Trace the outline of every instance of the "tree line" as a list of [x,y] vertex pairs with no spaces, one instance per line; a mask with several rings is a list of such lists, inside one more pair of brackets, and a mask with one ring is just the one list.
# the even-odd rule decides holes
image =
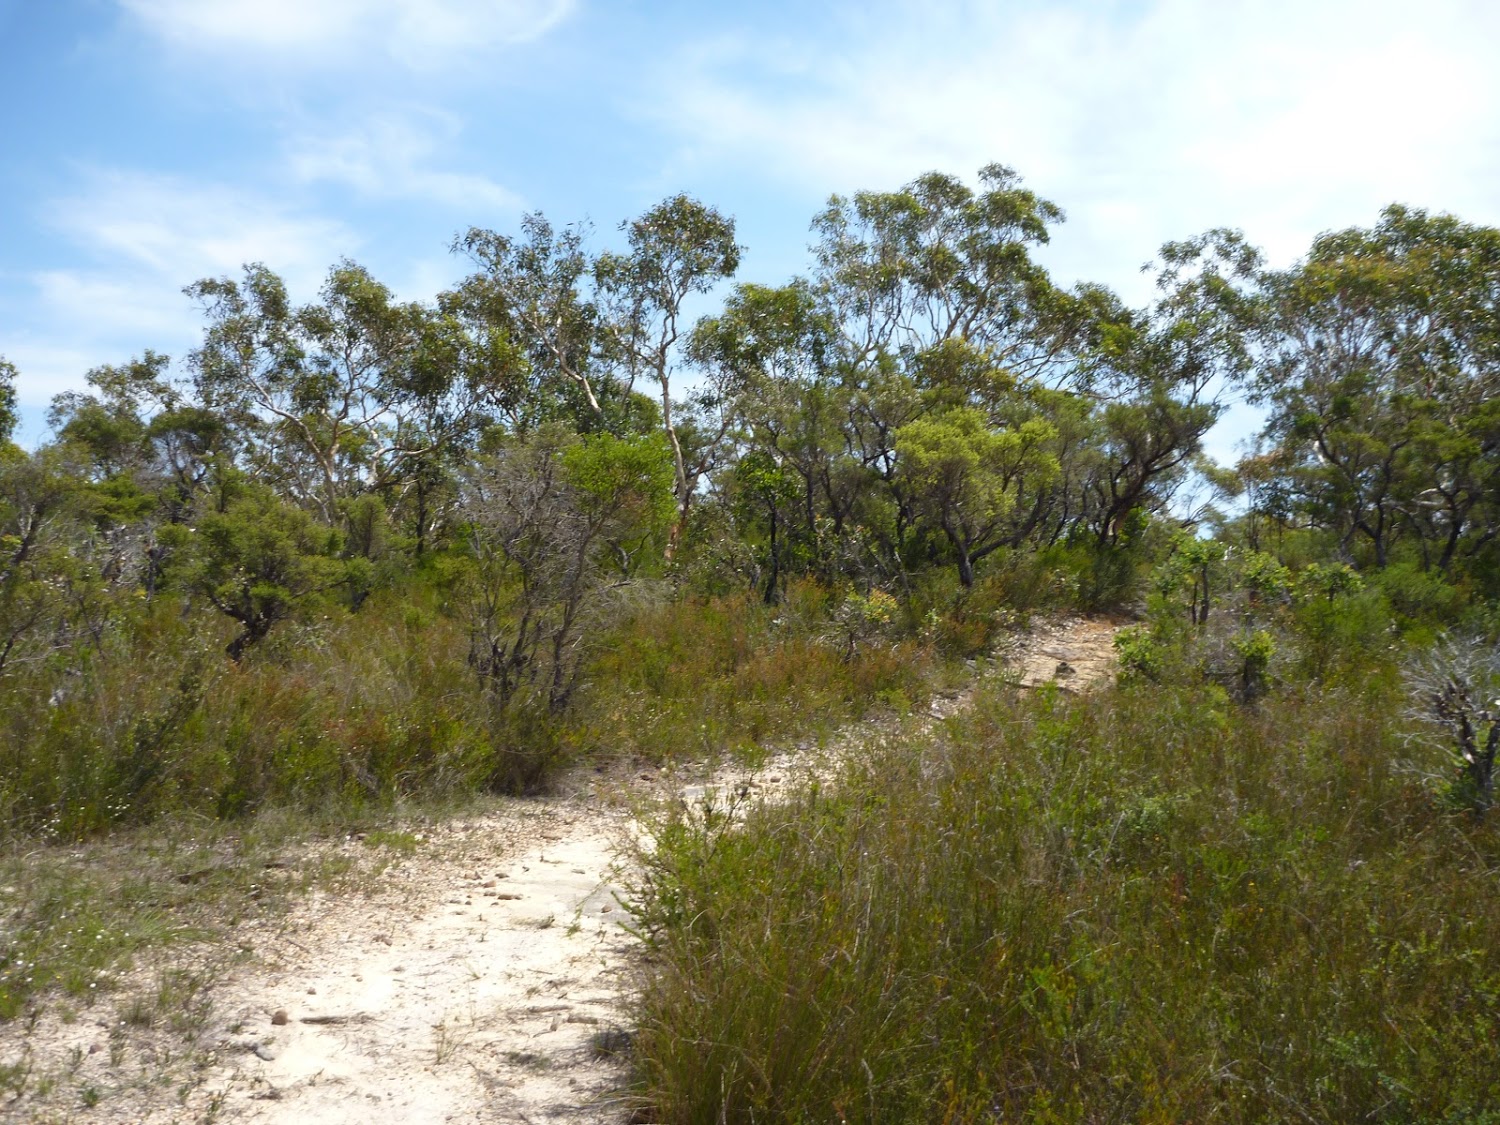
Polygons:
[[[1241,233],[1225,229],[1162,247],[1151,304],[1133,309],[1101,284],[1058,285],[1036,259],[1063,214],[1003,166],[987,166],[974,183],[932,172],[898,189],[833,197],[814,221],[810,271],[778,287],[735,281],[741,255],[732,218],[683,194],[622,225],[619,249],[595,250],[588,227],[529,215],[510,233],[472,228],[452,242],[469,275],[431,301],[403,302],[359,264],[337,262],[313,301],[297,305],[282,278],[262,263],[186,287],[204,317],[203,341],[178,365],[156,351],[87,373],[87,390],[57,396],[48,415],[52,437],[32,453],[13,445],[15,368],[0,365],[0,683],[29,666],[65,664],[100,643],[137,601],[173,596],[233,623],[225,651],[237,663],[307,605],[332,603],[356,613],[371,592],[447,557],[469,567],[470,664],[501,701],[538,690],[555,710],[570,699],[592,611],[609,592],[660,577],[705,590],[743,588],[774,604],[794,579],[909,598],[915,577],[950,571],[965,590],[994,558],[1053,552],[1076,561],[1085,601],[1122,598],[1153,527],[1187,526],[1365,569],[1403,564],[1495,594],[1500,510],[1500,231],[1407,207],[1390,206],[1373,226],[1323,234],[1294,266],[1272,269]],[[1263,405],[1267,420],[1254,452],[1234,467],[1205,461],[1202,440],[1235,394]],[[1189,480],[1212,491],[1213,505],[1186,511],[1180,497]]]

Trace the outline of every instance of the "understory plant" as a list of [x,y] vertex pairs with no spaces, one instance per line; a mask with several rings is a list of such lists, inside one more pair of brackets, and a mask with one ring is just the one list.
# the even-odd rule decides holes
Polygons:
[[721,803],[668,810],[656,824],[635,906],[651,969],[635,999],[640,1101],[659,1122],[844,1121],[1481,1121],[1500,1111],[1500,904],[1491,887],[1500,843],[1494,822],[1454,816],[1409,772],[1398,684],[1378,673],[1359,684],[1278,691],[1247,712],[1216,685],[1131,686],[1086,697],[988,695],[930,738],[913,732],[870,747],[845,775],[775,806],[731,810]]

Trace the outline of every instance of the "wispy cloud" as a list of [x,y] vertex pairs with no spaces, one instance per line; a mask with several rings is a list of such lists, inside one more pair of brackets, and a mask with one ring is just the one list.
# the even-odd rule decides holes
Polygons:
[[186,298],[164,302],[163,295],[171,289],[155,284],[156,278],[133,271],[134,276],[124,277],[101,270],[74,270],[54,269],[37,273],[33,278],[38,305],[59,322],[86,326],[86,333],[92,335],[123,334],[153,338],[178,339],[191,327],[194,318],[188,313]]
[[457,116],[430,111],[377,117],[353,132],[299,136],[289,144],[289,163],[294,177],[306,181],[326,181],[347,185],[366,198],[420,200],[473,213],[479,209],[517,212],[524,206],[517,195],[484,175],[437,169],[432,166],[441,147],[454,141],[462,129]]
[[83,375],[89,370],[119,357],[108,357],[89,346],[70,347],[44,341],[21,337],[6,339],[0,347],[0,353],[17,367],[20,375],[16,388],[18,401],[23,410],[22,431],[17,438],[25,444],[34,445],[43,439],[45,427],[42,423],[42,413],[56,395],[85,387]]
[[237,274],[244,263],[261,260],[286,278],[295,295],[311,297],[330,263],[358,249],[359,239],[340,222],[297,212],[293,207],[237,188],[119,170],[94,170],[84,175],[78,191],[52,204],[44,219],[80,254],[82,265],[34,271],[23,318],[27,331],[5,333],[0,348],[22,371],[18,392],[24,407],[41,408],[58,392],[80,387],[86,370],[103,363],[121,361],[150,347],[180,356],[196,343],[202,320],[181,289],[201,277]]
[[152,32],[173,44],[196,51],[265,53],[281,56],[356,61],[374,52],[412,68],[425,69],[450,64],[455,55],[530,42],[545,34],[571,14],[575,0],[207,0],[117,0]]
[[1500,70],[1492,64],[1500,39],[1500,7],[1466,0],[1432,0],[1417,19],[1402,0],[1234,0],[1209,6],[1193,0],[1151,0],[1129,5],[931,4],[892,0],[850,19],[841,43],[830,50],[759,37],[701,43],[667,61],[650,111],[681,139],[683,159],[705,166],[728,164],[824,192],[892,188],[931,168],[968,175],[992,160],[1011,164],[1071,214],[1058,251],[1078,273],[1119,282],[1162,241],[1214,225],[1239,225],[1281,260],[1297,255],[1320,229],[1373,221],[1379,207],[1394,200],[1456,211],[1476,221],[1500,222],[1500,200],[1493,187],[1500,169]]
[[123,267],[181,286],[202,276],[236,271],[246,262],[261,261],[298,279],[355,249],[359,239],[342,223],[315,215],[301,214],[290,205],[235,187],[115,169],[90,173],[79,191],[52,204],[48,218],[52,226],[76,245],[117,269]]

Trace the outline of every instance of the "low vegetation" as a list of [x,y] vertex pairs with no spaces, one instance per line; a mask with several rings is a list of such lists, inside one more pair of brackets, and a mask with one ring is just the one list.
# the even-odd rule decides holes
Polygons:
[[846,1120],[1186,1121],[1480,1121],[1500,1107],[1500,970],[1496,824],[1447,807],[1424,781],[1445,759],[1403,738],[1396,677],[1388,665],[1333,688],[1288,692],[1271,705],[1248,711],[1219,687],[1132,684],[1086,696],[991,694],[934,738],[899,739],[878,748],[835,784],[750,814],[739,828],[721,803],[678,812],[657,823],[638,908],[653,959],[637,1005],[643,1098],[663,1122]]

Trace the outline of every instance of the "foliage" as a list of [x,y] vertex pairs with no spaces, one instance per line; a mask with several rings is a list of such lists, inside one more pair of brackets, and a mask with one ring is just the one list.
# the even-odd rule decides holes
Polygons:
[[1453,818],[1402,774],[1398,707],[1381,678],[1359,687],[1292,698],[1232,718],[1219,688],[1139,688],[1082,699],[990,697],[938,736],[877,745],[836,784],[807,790],[784,805],[735,810],[721,801],[665,812],[656,824],[635,906],[654,966],[636,998],[639,1097],[659,1121],[841,1120],[1356,1120],[1472,1120],[1494,1111],[1500,912],[1487,882],[1497,854],[1494,826]]
[[621,440],[606,434],[580,440],[554,428],[513,442],[467,474],[462,504],[469,523],[476,567],[470,587],[470,662],[502,710],[535,697],[550,713],[559,714],[573,697],[590,648],[601,628],[611,571],[628,570],[635,549],[662,527],[670,510],[668,450],[649,439]]
[[[1323,235],[1294,268],[1270,271],[1240,233],[1218,229],[1162,247],[1152,302],[1132,309],[1099,285],[1058,286],[1037,258],[1063,214],[998,163],[968,181],[943,173],[831,200],[817,218],[807,276],[729,287],[743,257],[732,218],[689,195],[669,195],[595,247],[591,227],[528,215],[509,233],[472,228],[453,242],[472,272],[432,301],[402,301],[359,263],[338,261],[309,301],[262,263],[187,287],[204,314],[202,343],[179,364],[155,350],[84,373],[86,387],[53,401],[51,440],[33,452],[13,446],[15,367],[0,359],[0,719],[8,765],[0,791],[13,831],[77,836],[182,810],[236,817],[270,803],[375,803],[447,787],[528,788],[573,750],[615,742],[638,753],[749,745],[826,710],[825,724],[875,702],[901,708],[921,695],[929,659],[983,656],[1033,611],[1130,609],[1144,617],[1119,643],[1126,674],[1164,685],[1211,684],[1256,705],[1307,680],[1333,687],[1448,628],[1488,628],[1500,587],[1495,490],[1496,231],[1409,209],[1389,208],[1375,226]],[[1270,409],[1262,450],[1232,473],[1202,457],[1202,438],[1228,393],[1249,387]],[[1191,499],[1200,486],[1245,504],[1227,513]],[[376,660],[351,641],[363,627],[393,647]],[[420,668],[424,683],[403,689],[398,668]]]
[[961,582],[967,586],[974,584],[973,563],[1014,540],[1008,523],[1025,476],[1045,480],[1059,472],[1056,462],[1044,450],[1057,431],[1046,422],[1034,418],[1009,431],[992,431],[983,414],[973,408],[959,408],[914,420],[896,431],[896,452],[900,455],[918,507],[928,513],[944,533],[957,555]]
[[17,371],[14,365],[0,356],[0,445],[9,444],[17,420],[16,411],[15,382]]
[[1393,205],[1370,230],[1352,229],[1319,236],[1305,262],[1265,277],[1267,359],[1254,385],[1271,410],[1267,431],[1288,490],[1277,501],[1332,533],[1343,552],[1366,551],[1376,566],[1385,567],[1404,543],[1416,546],[1422,566],[1448,570],[1473,558],[1493,538],[1495,482],[1500,449],[1494,360],[1500,344],[1496,278],[1500,278],[1500,231]]
[[332,556],[333,537],[301,509],[285,504],[264,488],[253,488],[221,510],[205,514],[199,523],[197,564],[185,581],[188,589],[205,597],[218,610],[239,624],[241,630],[225,649],[232,660],[240,661],[248,647],[263,641],[276,624],[289,618],[312,598],[333,588],[345,575]]
[[[642,1096],[660,1120],[1478,1120],[1500,1108],[1493,771],[1498,737],[1494,647],[1439,638],[1500,629],[1499,232],[1394,206],[1372,227],[1322,235],[1291,269],[1270,270],[1240,233],[1220,229],[1162,247],[1152,302],[1133,309],[1100,285],[1057,286],[1038,258],[1063,213],[999,164],[970,182],[932,172],[898,188],[833,198],[816,219],[808,276],[730,287],[743,255],[732,218],[687,195],[670,195],[595,248],[590,228],[527,215],[511,234],[472,228],[453,243],[473,272],[430,301],[404,302],[356,262],[339,262],[304,304],[263,264],[188,287],[204,313],[203,341],[180,365],[156,351],[85,373],[86,389],[57,397],[41,449],[14,446],[16,370],[0,359],[0,842],[0,1021],[32,1012],[49,992],[84,997],[147,944],[195,937],[156,909],[194,895],[174,880],[68,867],[71,852],[199,824],[222,856],[278,819],[344,827],[398,807],[538,788],[576,755],[666,762],[823,738],[862,714],[885,719],[846,776],[777,808],[681,807],[659,818],[634,915],[653,953],[638,1002]],[[1136,617],[1118,636],[1121,688],[1079,700],[981,691],[968,718],[910,721],[958,659],[977,665],[1034,613],[1104,610]],[[1209,462],[1202,441],[1232,395],[1249,391],[1269,409],[1259,449],[1233,470]],[[230,928],[255,897],[212,876],[202,896]]]

